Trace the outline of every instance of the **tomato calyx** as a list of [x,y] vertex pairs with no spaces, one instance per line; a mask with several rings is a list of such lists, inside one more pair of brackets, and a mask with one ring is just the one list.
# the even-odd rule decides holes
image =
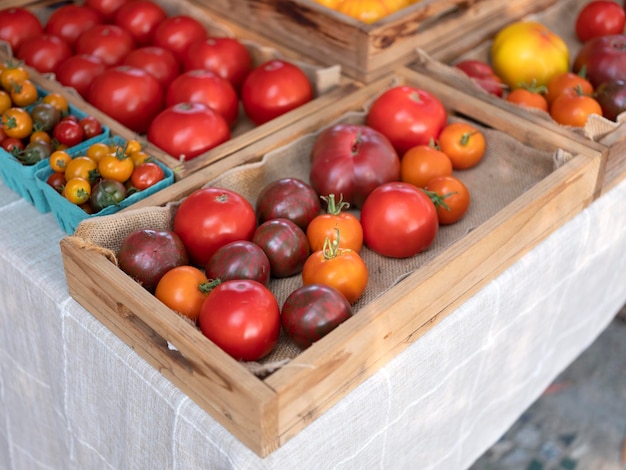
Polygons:
[[330,215],[339,215],[343,210],[347,210],[350,206],[350,203],[346,201],[343,201],[343,195],[340,195],[340,198],[338,202],[335,199],[335,195],[331,193],[327,196],[319,196],[327,205],[326,213]]
[[335,228],[336,236],[332,241],[328,236],[325,238],[322,250],[322,255],[325,260],[331,260],[338,257],[343,253],[353,251],[348,248],[339,248],[340,240],[340,232],[339,228]]
[[207,281],[203,282],[198,285],[198,289],[201,293],[206,294],[210,293],[212,290],[222,283],[222,280],[218,279],[210,279]]
[[537,81],[534,79],[529,83],[520,83],[518,87],[526,90],[532,93],[540,94],[544,95],[548,92],[547,86],[543,85],[537,85]]
[[443,207],[443,208],[451,212],[451,209],[445,201],[445,199],[454,195],[458,192],[453,192],[447,193],[443,195],[440,195],[434,191],[428,190],[424,188],[420,188],[431,200],[435,206],[435,208]]

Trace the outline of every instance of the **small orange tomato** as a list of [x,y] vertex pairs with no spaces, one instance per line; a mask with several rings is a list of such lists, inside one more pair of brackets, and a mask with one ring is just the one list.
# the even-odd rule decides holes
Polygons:
[[53,152],[50,156],[49,161],[50,166],[54,172],[65,173],[66,168],[68,164],[72,159],[68,152],[62,150],[58,150]]
[[435,204],[440,225],[447,225],[455,223],[463,217],[469,208],[471,199],[469,190],[461,180],[454,176],[444,176],[435,178],[429,182],[425,189]]
[[338,230],[340,234],[339,247],[349,249],[358,252],[361,250],[363,242],[363,231],[359,219],[354,215],[345,211],[349,208],[349,204],[341,200],[336,203],[334,194],[330,194],[328,197],[322,196],[327,204],[326,213],[320,214],[311,220],[307,226],[306,233],[312,253],[323,249],[325,241],[328,237],[335,238]]
[[90,199],[91,193],[91,184],[86,179],[80,178],[71,178],[66,181],[63,191],[63,196],[71,203],[79,205],[86,203]]
[[1,122],[4,131],[8,137],[13,137],[19,139],[24,139],[31,134],[33,127],[33,121],[29,113],[25,109],[18,107],[11,107],[3,113]]
[[303,285],[322,284],[333,287],[342,293],[351,305],[360,298],[367,286],[368,280],[368,270],[366,264],[357,252],[349,249],[339,248],[335,239],[327,237],[324,248],[313,253],[306,260],[301,273]]
[[532,84],[530,85],[524,86],[515,89],[506,95],[506,100],[517,105],[539,109],[548,113],[548,102],[544,94],[546,91],[546,86],[537,87]]
[[111,154],[111,149],[106,143],[102,142],[96,142],[88,146],[86,152],[86,156],[98,163],[105,155]]
[[13,102],[12,101],[9,93],[3,90],[0,90],[0,115],[13,106]]
[[124,183],[129,180],[135,167],[132,159],[126,156],[117,154],[106,154],[98,163],[98,170],[101,176],[106,179],[112,179]]
[[554,76],[547,84],[546,98],[549,104],[553,103],[556,98],[565,91],[576,91],[577,87],[580,86],[582,94],[592,96],[594,91],[593,85],[584,76],[571,72],[567,72]]
[[438,176],[451,175],[453,171],[452,162],[448,155],[437,148],[434,144],[428,145],[418,145],[407,150],[402,157],[401,164],[401,181],[409,183],[422,188],[432,179]]
[[97,163],[91,159],[85,156],[77,156],[65,164],[65,175],[67,180],[75,178],[81,178],[93,182],[95,179],[95,174],[97,171]]
[[60,111],[63,116],[69,112],[69,107],[67,99],[61,94],[56,92],[51,92],[44,96],[41,101],[45,103],[51,104]]
[[479,129],[468,123],[464,122],[454,122],[446,125],[442,130],[438,139],[440,150],[446,154],[450,158],[453,168],[459,170],[468,169],[477,165],[482,159],[485,153],[486,147],[486,141],[484,135]]
[[199,315],[204,301],[210,291],[217,284],[208,280],[203,271],[195,267],[187,265],[183,265],[172,268],[163,275],[156,286],[155,295],[160,301],[176,312],[186,317],[195,322]]
[[590,114],[596,114],[602,116],[602,109],[598,101],[592,97],[582,94],[579,90],[575,92],[565,92],[555,99],[550,108],[550,115],[556,122],[562,125],[577,127],[584,127]]
[[32,142],[45,142],[50,144],[52,143],[52,139],[49,133],[45,131],[41,130],[33,130],[33,131],[29,137],[29,141]]
[[4,67],[0,73],[0,83],[4,91],[10,92],[14,83],[18,83],[24,80],[30,79],[30,75],[24,66],[19,63],[11,63]]
[[138,152],[142,150],[142,146],[140,142],[138,140],[132,139],[126,142],[123,148],[124,150],[124,154],[128,156],[132,154],[133,153]]
[[129,154],[130,158],[132,159],[135,166],[136,167],[140,166],[141,164],[149,162],[153,160],[151,156],[146,152],[142,150],[138,151],[136,151]]
[[38,97],[38,92],[36,87],[34,83],[28,79],[17,83],[13,83],[11,88],[10,95],[12,101],[15,106],[25,107],[30,105],[37,101]]

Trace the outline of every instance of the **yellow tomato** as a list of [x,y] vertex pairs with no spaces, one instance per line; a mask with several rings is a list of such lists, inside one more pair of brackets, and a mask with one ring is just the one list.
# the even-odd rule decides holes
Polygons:
[[561,37],[551,31],[543,24],[531,21],[519,21],[506,26],[498,32],[493,41],[490,52],[491,63],[496,74],[512,89],[519,88],[526,84],[535,82],[537,86],[545,86],[555,76],[569,70],[569,52],[566,44]]
[[316,2],[331,9],[336,10],[343,0],[316,0]]
[[363,22],[367,23],[371,23],[375,22],[391,13],[391,12],[382,0],[343,0],[336,10],[338,11]]

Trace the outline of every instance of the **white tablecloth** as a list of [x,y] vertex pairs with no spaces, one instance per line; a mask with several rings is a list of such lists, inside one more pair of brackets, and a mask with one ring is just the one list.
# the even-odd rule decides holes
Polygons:
[[64,235],[50,214],[42,215],[0,183],[0,470],[159,469],[463,469],[475,461],[541,393],[547,385],[602,332],[626,300],[626,181],[538,246],[281,448],[261,460],[73,300],[67,290],[58,243]]

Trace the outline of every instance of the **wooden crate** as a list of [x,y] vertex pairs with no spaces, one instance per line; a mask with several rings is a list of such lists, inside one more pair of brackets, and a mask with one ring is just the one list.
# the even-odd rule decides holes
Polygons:
[[466,43],[470,40],[478,42],[492,33],[504,22],[544,8],[557,0],[422,0],[372,24],[367,24],[322,6],[312,0],[192,0],[238,23],[245,29],[251,29],[302,53],[323,64],[340,64],[344,74],[354,79],[367,83],[393,71],[398,66],[413,61],[416,46],[428,50],[445,45],[456,45],[460,42]]
[[[470,41],[454,44],[442,45],[429,51],[418,51],[419,58],[409,66],[438,77],[449,84],[481,97],[498,108],[513,112],[540,125],[544,125],[553,132],[571,136],[576,133],[602,145],[607,153],[606,167],[603,178],[602,193],[607,192],[626,177],[626,128],[622,123],[626,118],[626,112],[616,122],[597,116],[592,117],[584,129],[576,129],[558,124],[548,116],[516,106],[494,96],[484,93],[476,84],[451,67],[462,59],[473,58],[489,62],[489,49],[495,34],[491,34],[478,42]],[[558,0],[554,4],[525,16],[520,19],[538,21],[560,36],[567,44],[570,54],[571,64],[582,44],[576,36],[574,26],[579,11],[587,4],[589,0]]]
[[[232,172],[263,167],[272,158],[286,158],[320,132],[324,126],[348,119],[361,119],[373,99],[388,88],[404,83],[427,90],[442,100],[451,119],[470,119],[489,132],[488,149],[495,137],[511,143],[508,154],[525,173],[530,164],[520,156],[527,151],[538,152],[549,169],[514,195],[505,195],[506,186],[497,176],[510,170],[500,170],[502,151],[485,158],[475,171],[486,171],[495,182],[482,189],[495,192],[486,198],[496,205],[477,206],[483,211],[473,226],[457,225],[448,232],[440,229],[442,243],[412,258],[397,261],[394,269],[413,271],[395,283],[370,290],[355,305],[356,314],[318,342],[263,377],[255,374],[249,365],[234,360],[122,272],[114,263],[116,246],[104,246],[98,237],[103,235],[96,225],[91,235],[67,237],[60,242],[69,291],[75,299],[259,456],[265,456],[286,442],[350,392],[552,232],[581,211],[596,197],[604,156],[600,147],[581,139],[571,139],[459,91],[417,71],[401,68],[395,74],[358,89],[329,106],[222,160],[204,168],[144,201],[143,207],[121,212],[114,219],[102,218],[101,223],[143,223],[147,214],[170,217],[177,201],[193,191]],[[363,255],[374,279],[386,269],[377,264],[386,261],[364,248]],[[552,168],[553,153],[570,155],[563,165]],[[274,290],[279,282],[299,282],[298,277],[271,281]],[[473,188],[475,202],[482,188]],[[126,224],[124,230],[133,231],[132,224]]]
[[[239,27],[234,23],[186,0],[154,0],[159,4],[171,15],[186,14],[200,20],[212,35],[235,37],[243,41],[252,55],[254,64],[258,65],[273,58],[282,58],[292,61],[301,67],[313,85],[315,94],[314,100],[260,126],[254,126],[240,107],[240,117],[231,130],[231,139],[209,151],[189,161],[181,161],[177,158],[159,150],[155,146],[148,143],[144,135],[139,135],[112,119],[89,104],[72,89],[63,86],[49,74],[40,74],[28,66],[29,71],[39,85],[48,90],[62,92],[74,106],[98,117],[109,125],[114,132],[128,140],[134,138],[146,143],[148,151],[155,154],[160,161],[174,170],[178,179],[251,144],[258,139],[271,135],[279,129],[318,110],[323,109],[340,97],[354,89],[356,85],[341,74],[341,67],[335,64],[324,65],[256,33]],[[22,0],[16,4],[33,11],[44,23],[55,8],[69,2],[63,0]],[[4,47],[0,47],[0,60],[6,60],[12,56],[9,45],[3,42]]]

